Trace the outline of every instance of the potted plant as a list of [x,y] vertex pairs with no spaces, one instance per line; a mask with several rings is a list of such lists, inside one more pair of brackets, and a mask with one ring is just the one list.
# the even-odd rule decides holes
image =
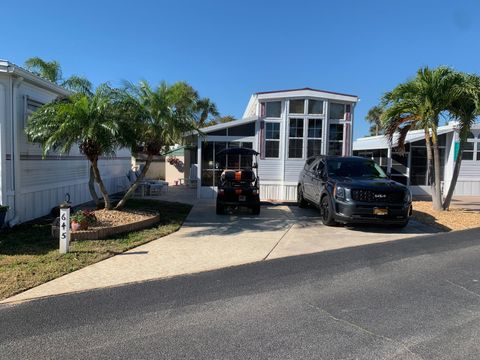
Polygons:
[[9,206],[0,205],[0,229],[3,225],[5,220],[6,214],[9,208]]
[[92,211],[86,210],[78,210],[78,211],[74,213],[71,217],[71,228],[73,232],[75,232],[81,230],[86,230],[97,222],[97,219],[95,215]]

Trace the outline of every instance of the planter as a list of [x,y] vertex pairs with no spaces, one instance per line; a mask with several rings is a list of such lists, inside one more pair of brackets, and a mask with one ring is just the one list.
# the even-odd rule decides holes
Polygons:
[[80,222],[72,221],[71,224],[71,228],[72,232],[74,232],[82,230],[87,230],[89,226],[87,222]]

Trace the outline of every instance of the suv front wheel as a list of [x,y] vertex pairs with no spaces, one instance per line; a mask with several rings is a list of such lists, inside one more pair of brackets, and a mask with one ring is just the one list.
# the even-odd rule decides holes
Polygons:
[[308,204],[303,195],[303,192],[301,188],[301,185],[298,185],[297,190],[297,203],[300,208],[304,208],[308,206]]
[[329,196],[325,195],[321,200],[320,207],[320,211],[322,222],[324,225],[328,226],[332,226],[336,224],[333,214],[334,212],[332,203]]

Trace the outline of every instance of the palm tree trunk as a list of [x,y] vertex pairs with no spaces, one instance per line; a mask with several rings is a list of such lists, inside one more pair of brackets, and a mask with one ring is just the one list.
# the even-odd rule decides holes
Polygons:
[[437,136],[436,129],[432,129],[432,145],[433,149],[434,171],[434,181],[432,185],[432,193],[433,209],[439,211],[443,210],[442,202],[441,183],[441,170],[440,153],[438,145],[438,140]]
[[94,201],[97,208],[100,206],[100,202],[94,186],[95,179],[92,165],[90,165],[89,170],[89,184],[88,182],[89,191],[93,201]]
[[443,208],[444,210],[448,210],[451,202],[456,185],[458,178],[461,166],[462,158],[463,156],[464,142],[462,139],[460,142],[459,151],[457,155],[457,159],[455,161],[454,169],[451,181],[449,187],[448,191],[443,204]]
[[95,178],[95,179],[99,186],[100,191],[104,200],[105,205],[105,209],[109,210],[113,209],[110,201],[108,192],[104,184],[99,171],[98,166],[98,160],[96,159],[92,161],[92,168]]
[[118,204],[116,205],[115,210],[121,210],[125,205],[127,201],[134,193],[139,185],[143,180],[152,162],[153,158],[153,154],[148,154],[145,165],[142,171],[138,177],[125,194]]
[[430,184],[432,193],[432,198],[433,200],[434,188],[434,178],[433,173],[434,175],[433,166],[433,154],[429,129],[425,129],[425,137],[427,156],[427,171],[426,176],[427,184]]

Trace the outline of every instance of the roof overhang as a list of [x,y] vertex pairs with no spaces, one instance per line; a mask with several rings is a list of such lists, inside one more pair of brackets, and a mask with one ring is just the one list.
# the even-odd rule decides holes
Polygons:
[[315,97],[348,102],[353,102],[355,103],[359,101],[358,96],[354,95],[335,92],[324,90],[320,90],[308,88],[300,88],[302,89],[281,90],[277,91],[261,92],[255,94],[259,100],[266,99],[288,98],[303,97]]
[[202,128],[197,131],[187,133],[183,136],[195,135],[200,133],[203,134],[207,134],[214,131],[221,130],[249,123],[254,122],[260,118],[257,117],[248,117],[250,118],[245,118],[215,125],[207,127]]
[[68,96],[72,94],[72,92],[58,85],[40,77],[26,70],[21,67],[10,62],[5,60],[0,60],[0,73],[10,74],[21,78],[39,87],[57,94],[60,95]]
[[[385,136],[381,135],[382,136],[373,136],[360,138],[354,141],[353,146],[353,150],[366,150],[387,149],[389,146],[388,140]],[[408,132],[404,143],[411,143],[425,139],[425,134],[423,130],[416,130]],[[437,128],[437,134],[440,135],[448,133],[454,131],[454,125],[448,125]],[[398,135],[399,134],[395,134],[393,141],[393,147],[397,147]]]

